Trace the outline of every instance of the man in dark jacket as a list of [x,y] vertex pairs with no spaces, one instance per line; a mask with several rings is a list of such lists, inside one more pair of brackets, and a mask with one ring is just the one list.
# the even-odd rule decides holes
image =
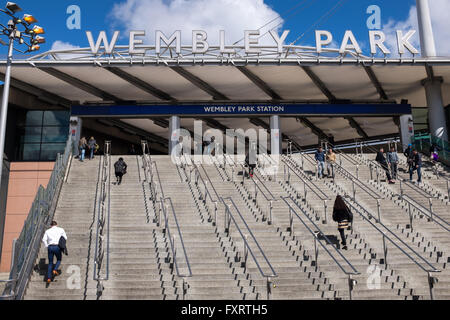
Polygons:
[[412,162],[412,160],[411,158],[413,153],[412,146],[413,145],[409,144],[407,149],[405,150],[403,154],[404,154],[407,160],[408,165],[409,167],[408,172],[411,168]]
[[123,158],[119,158],[119,159],[114,165],[116,178],[117,180],[117,185],[119,185],[121,184],[123,175],[126,174],[127,168],[127,164],[125,163]]
[[382,147],[379,152],[377,154],[376,160],[382,167],[385,170],[388,181],[391,185],[392,184],[396,182],[393,182],[386,159],[384,155],[384,150]]
[[417,171],[418,177],[418,183],[421,183],[422,179],[421,173],[422,163],[422,158],[420,154],[417,150],[413,150],[412,157],[412,161],[409,172],[410,174],[410,179],[412,182],[414,171]]

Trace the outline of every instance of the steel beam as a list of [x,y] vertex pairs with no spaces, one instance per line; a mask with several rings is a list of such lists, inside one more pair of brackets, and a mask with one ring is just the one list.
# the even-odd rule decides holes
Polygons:
[[100,98],[106,101],[110,101],[119,102],[123,101],[123,100],[98,88],[72,76],[53,68],[38,68],[41,70],[51,75],[56,78],[61,80],[71,85],[91,94]]
[[[72,101],[34,86],[17,79],[11,78],[11,86],[15,88],[35,96],[39,99],[45,101],[68,108],[70,108],[72,104]],[[0,73],[0,80],[4,81],[5,74]]]
[[388,100],[388,97],[386,93],[378,79],[375,74],[371,66],[364,66],[364,68],[366,72],[372,83],[375,87],[382,100]]
[[247,67],[243,66],[237,66],[236,68],[240,71],[250,80],[258,87],[274,100],[277,101],[283,100],[281,96],[276,93],[271,87],[260,78],[248,69]]
[[314,83],[322,92],[328,99],[331,103],[332,102],[338,101],[335,95],[327,88],[325,84],[311,69],[311,67],[305,66],[301,66],[301,67]]
[[369,138],[368,134],[366,133],[356,120],[352,117],[344,117],[349,123],[351,127],[353,127],[358,133],[362,138],[367,139]]
[[225,100],[223,101],[230,100],[230,99],[223,94],[218,91],[209,84],[204,81],[191,73],[182,67],[171,67],[171,69],[187,80],[193,84],[213,97],[214,100]]
[[115,126],[127,131],[127,132],[136,134],[154,142],[158,143],[163,146],[168,147],[168,140],[155,134],[146,131],[142,129],[129,124],[117,119],[114,119],[111,118],[107,119],[103,119],[103,123],[108,122],[109,122]]
[[304,117],[298,117],[297,119],[303,124],[307,127],[311,129],[313,133],[319,137],[319,139],[324,139],[328,140],[328,135],[326,134],[319,128],[311,122],[311,121]]
[[171,96],[167,93],[134,76],[126,72],[122,68],[114,67],[106,67],[104,69],[112,73],[122,79],[128,82],[138,88],[162,100],[176,102],[176,99]]
[[159,118],[153,118],[155,119],[151,119],[155,125],[157,125],[165,129],[169,128],[169,121],[165,119]]

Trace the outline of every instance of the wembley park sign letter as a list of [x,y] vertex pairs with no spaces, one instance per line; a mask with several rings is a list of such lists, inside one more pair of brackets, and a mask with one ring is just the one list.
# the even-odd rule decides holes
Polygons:
[[[219,43],[213,46],[208,41],[208,35],[206,31],[200,30],[194,30],[192,33],[192,44],[189,48],[192,54],[204,54],[213,48],[220,51],[221,54],[235,54],[237,49],[244,50],[245,55],[253,55],[261,53],[265,49],[276,49],[277,54],[282,54],[296,46],[284,45],[290,30],[283,31],[281,35],[275,31],[270,31],[269,33],[273,41],[273,45],[260,44],[259,39],[261,35],[259,30],[250,30],[244,31],[244,46],[228,45],[225,44],[226,36],[223,30],[219,31]],[[181,54],[182,48],[182,34],[180,30],[176,31],[170,36],[165,35],[162,31],[158,30],[155,33],[155,44],[151,46],[144,45],[145,31],[131,31],[129,34],[129,55],[145,55],[148,50],[154,50],[157,55],[161,54],[161,48],[169,48],[174,49],[177,54]],[[104,53],[109,54],[113,53],[121,31],[115,31],[111,39],[108,39],[105,31],[101,31],[97,39],[95,41],[92,32],[88,31],[86,33],[92,54],[97,55],[103,46]],[[392,52],[386,47],[385,43],[387,38],[385,32],[378,30],[370,30],[368,34],[369,38],[371,54],[375,55],[380,52],[387,56]],[[406,33],[398,29],[395,36],[397,40],[397,49],[400,56],[407,51],[414,55],[420,52],[411,44],[410,39],[417,32],[414,30],[410,30]],[[361,48],[356,38],[351,30],[347,30],[344,35],[339,50],[340,55],[350,52],[358,54],[362,54]],[[316,44],[315,51],[318,53],[326,52],[333,39],[332,33],[325,30],[315,30],[315,37]]]

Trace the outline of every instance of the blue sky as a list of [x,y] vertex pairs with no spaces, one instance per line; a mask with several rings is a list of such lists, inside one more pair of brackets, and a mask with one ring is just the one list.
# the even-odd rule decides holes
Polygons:
[[[18,4],[24,9],[23,13],[32,13],[39,20],[38,24],[46,29],[47,44],[43,45],[41,51],[50,50],[55,41],[63,41],[77,46],[88,47],[85,31],[90,30],[96,36],[100,30],[106,30],[110,35],[113,28],[126,28],[125,22],[117,20],[111,13],[115,4],[137,1],[143,2],[147,0],[83,0],[78,1],[68,0],[45,0],[41,1],[17,0]],[[332,31],[339,43],[346,28],[352,30],[365,48],[364,43],[368,41],[366,21],[368,17],[366,10],[369,5],[378,5],[381,9],[381,18],[384,25],[390,21],[404,21],[408,19],[411,7],[415,5],[415,0],[346,0],[340,9],[329,19],[319,24],[303,37],[300,43],[309,44],[314,43],[314,29],[324,29]],[[337,0],[304,0],[305,9],[292,16],[286,10],[303,1],[297,0],[266,0],[263,2],[284,19],[283,29],[292,30],[287,42],[292,41],[305,31],[338,2]],[[76,4],[81,8],[81,30],[69,30],[66,26],[66,21],[69,16],[66,12],[68,6]],[[204,3],[208,3],[209,10],[227,10],[220,7],[225,0],[209,0]],[[154,1],[163,1],[163,4],[169,4],[173,1],[188,1],[200,2],[205,0],[148,0],[150,4]],[[0,55],[5,55],[5,48],[1,47]],[[126,44],[126,40],[122,39],[120,42]],[[219,3],[219,6],[214,7],[215,2]],[[251,1],[263,1],[261,0],[247,0]],[[181,21],[179,28],[183,27]],[[6,17],[2,16],[5,23]]]

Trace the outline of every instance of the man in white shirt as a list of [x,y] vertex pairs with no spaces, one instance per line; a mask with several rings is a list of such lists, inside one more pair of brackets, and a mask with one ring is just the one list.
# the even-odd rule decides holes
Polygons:
[[[47,276],[46,282],[49,284],[52,280],[52,277],[58,275],[58,269],[61,263],[62,257],[61,249],[58,244],[61,237],[67,240],[67,236],[64,229],[57,227],[57,222],[52,220],[51,228],[46,231],[42,240],[46,248],[48,248],[48,256],[49,260]],[[53,263],[55,255],[57,259],[57,263],[54,265]]]

